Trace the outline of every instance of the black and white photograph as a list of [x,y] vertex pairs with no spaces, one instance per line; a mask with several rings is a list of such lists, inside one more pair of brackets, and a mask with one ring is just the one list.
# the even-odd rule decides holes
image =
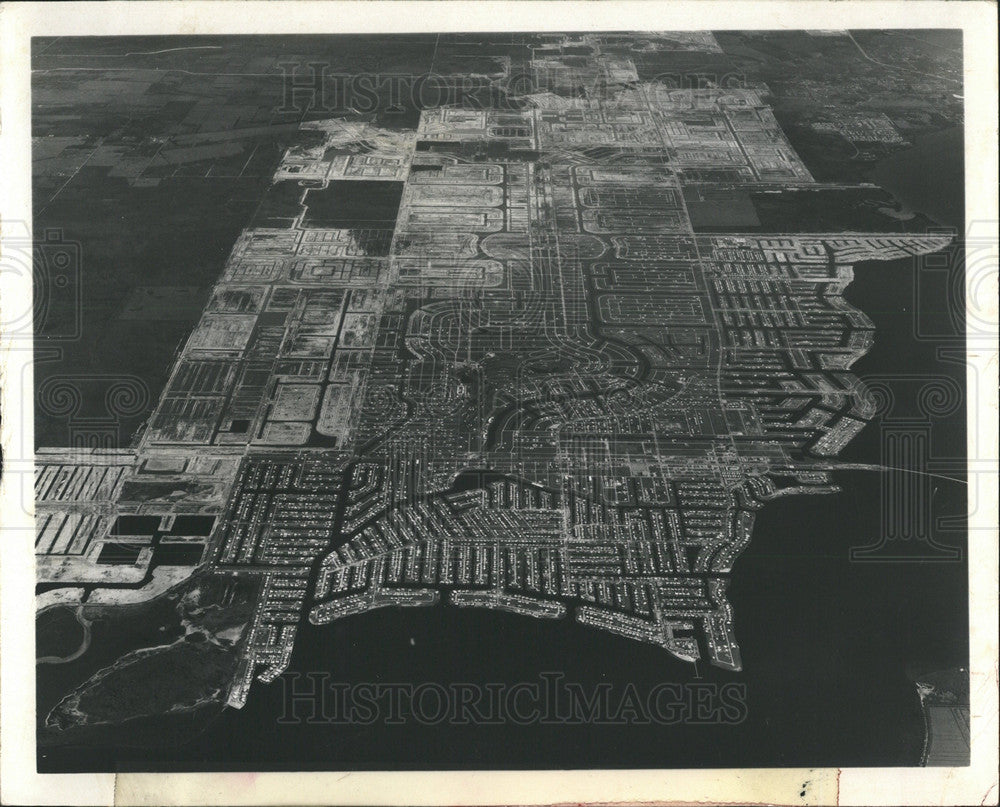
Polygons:
[[[970,612],[970,569],[996,582],[996,507],[981,492],[996,485],[996,410],[977,412],[976,401],[996,394],[996,223],[967,208],[970,142],[967,32],[940,13],[937,25],[845,28],[727,27],[718,7],[705,27],[577,28],[565,13],[560,26],[339,32],[332,14],[322,32],[32,34],[29,48],[30,218],[3,217],[2,273],[28,279],[30,305],[4,305],[4,346],[31,356],[12,378],[27,424],[4,448],[6,476],[21,479],[28,529],[3,531],[30,556],[32,601],[17,618],[33,644],[30,763],[42,774],[790,769],[969,769],[975,743],[996,746],[996,679],[971,674],[976,640],[996,657],[996,626]],[[982,689],[992,690],[992,737],[972,730]],[[828,803],[804,776],[796,804]],[[994,357],[988,372],[968,356]]]

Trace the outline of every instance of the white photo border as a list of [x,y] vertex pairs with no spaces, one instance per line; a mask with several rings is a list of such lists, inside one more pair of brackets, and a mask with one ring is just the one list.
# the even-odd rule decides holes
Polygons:
[[[978,502],[968,528],[980,538],[969,543],[972,765],[964,768],[892,768],[699,770],[126,774],[36,774],[35,769],[34,666],[34,576],[31,507],[33,488],[31,351],[0,334],[0,402],[4,473],[0,490],[0,619],[2,658],[0,665],[0,780],[4,804],[343,804],[524,804],[579,803],[712,804],[729,803],[883,805],[997,803],[997,350],[977,344],[968,355],[970,382],[976,375],[987,396],[969,402],[969,422],[979,423],[979,434],[969,434],[968,459],[981,471],[969,475],[969,500]],[[0,222],[31,221],[30,37],[41,36],[204,34],[399,33],[459,31],[551,31],[920,28],[961,28],[964,32],[966,120],[966,220],[992,223],[995,240],[997,218],[997,9],[993,2],[773,0],[606,0],[602,2],[469,0],[326,2],[248,2],[244,0],[195,0],[191,2],[23,3],[0,6]],[[30,279],[0,276],[0,307],[31,301]],[[996,265],[992,266],[992,288],[992,322],[996,322]]]

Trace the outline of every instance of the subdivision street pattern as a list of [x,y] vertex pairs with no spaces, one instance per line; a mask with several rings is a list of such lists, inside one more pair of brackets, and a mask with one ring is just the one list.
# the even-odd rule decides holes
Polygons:
[[[393,130],[343,118],[304,122],[310,145],[289,149],[273,180],[299,188],[301,214],[288,226],[244,230],[147,424],[130,449],[41,449],[37,469],[39,597],[47,602],[129,603],[147,600],[197,573],[251,578],[260,584],[254,615],[239,644],[239,665],[227,701],[240,707],[254,681],[271,682],[286,669],[302,620],[323,624],[378,608],[436,605],[501,609],[532,618],[565,618],[661,647],[673,657],[739,670],[743,664],[726,594],[734,564],[752,537],[755,513],[776,495],[829,491],[837,455],[875,414],[875,400],[850,371],[875,337],[871,321],[842,298],[857,262],[896,259],[942,249],[949,239],[938,235],[845,232],[762,232],[747,193],[789,194],[819,185],[798,157],[757,88],[672,89],[640,79],[626,51],[597,34],[574,37],[571,57],[558,41],[535,48],[530,65],[545,90],[498,108],[441,107],[422,110],[416,130]],[[686,43],[692,49],[716,47],[707,33]],[[598,88],[581,96],[564,87]]]

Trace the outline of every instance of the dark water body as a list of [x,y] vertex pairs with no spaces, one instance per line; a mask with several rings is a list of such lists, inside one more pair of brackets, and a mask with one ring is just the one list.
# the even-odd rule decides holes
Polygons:
[[[792,498],[769,503],[760,514],[749,550],[736,562],[731,593],[746,671],[780,731],[756,739],[774,747],[777,736],[784,764],[813,764],[808,758],[835,765],[918,764],[924,729],[910,673],[916,669],[948,669],[968,666],[967,564],[965,532],[934,527],[931,535],[939,542],[963,549],[962,561],[872,563],[849,560],[849,549],[874,543],[882,534],[881,473],[844,470],[833,475],[842,492],[829,496]],[[914,409],[905,394],[912,389],[901,373],[927,380],[947,378],[964,391],[964,364],[940,360],[937,352],[943,344],[962,350],[962,338],[932,341],[914,338],[920,332],[913,306],[915,284],[922,281],[912,260],[860,263],[845,296],[876,323],[873,348],[851,368],[859,377],[884,380],[896,394],[896,407],[867,426],[840,456],[847,461],[880,463],[883,428],[893,425],[886,418],[910,416]],[[962,457],[965,443],[964,407],[931,421],[931,457]],[[963,471],[948,470],[959,482],[935,477],[931,486],[934,516],[958,516],[967,510]],[[813,727],[813,732],[794,733],[795,719]],[[950,321],[940,311],[934,323],[942,332]]]
[[[663,651],[564,620],[538,620],[502,613],[440,605],[430,608],[381,610],[320,627],[303,624],[289,671],[301,678],[254,686],[244,710],[210,709],[174,721],[135,721],[113,742],[97,734],[80,747],[46,749],[45,765],[57,769],[513,769],[585,767],[872,766],[918,764],[925,729],[909,669],[965,667],[968,658],[967,567],[964,562],[912,563],[852,563],[849,548],[868,544],[881,534],[879,474],[865,471],[836,472],[839,495],[780,498],[760,511],[751,545],[735,565],[730,594],[745,669],[740,674],[680,662]],[[304,721],[318,701],[307,699],[295,714],[288,707],[291,689],[309,690],[309,673],[344,684],[494,683],[508,688],[519,682],[543,685],[542,673],[554,674],[590,693],[609,685],[613,703],[632,684],[642,699],[658,684],[743,686],[745,712],[739,722],[693,722],[610,725],[576,724],[424,725],[410,716],[397,726],[380,719],[368,725]],[[937,362],[934,345],[913,340],[911,261],[860,264],[847,297],[868,312],[878,327],[875,346],[854,368],[861,376],[898,372],[903,354],[908,372],[951,373],[961,382],[962,371]],[[878,462],[881,426],[873,422],[846,450],[844,459]],[[935,481],[936,515],[965,510],[965,489],[960,483]],[[962,417],[950,417],[934,425],[943,445],[964,446]],[[157,737],[181,737],[184,743],[157,743]],[[940,540],[963,543],[953,532]]]
[[898,200],[915,212],[923,213],[940,224],[964,230],[964,127],[958,126],[916,138],[913,146],[882,161],[870,172],[869,179],[892,192]]
[[[912,765],[918,762],[924,735],[916,692],[905,670],[917,661],[945,666],[964,658],[961,599],[964,567],[851,563],[847,549],[879,534],[879,492],[869,472],[837,474],[844,491],[839,496],[781,499],[763,510],[749,551],[736,564],[731,594],[746,672],[730,673],[701,665],[697,670],[659,650],[566,621],[547,621],[452,607],[375,612],[301,633],[291,671],[328,673],[333,681],[399,683],[538,682],[540,673],[555,673],[591,692],[602,684],[621,694],[631,682],[643,698],[658,684],[744,684],[746,712],[743,722],[669,725],[573,725],[425,726],[411,720],[399,726],[278,725],[291,686],[308,688],[306,679],[255,689],[243,714],[224,712],[206,735],[186,751],[191,763],[213,747],[230,746],[229,764],[252,767],[255,757],[272,760],[275,767],[422,768],[708,767],[790,765]],[[225,739],[244,736],[249,729],[251,740],[239,749]]]
[[[123,609],[84,608],[84,615],[92,621],[90,645],[85,653],[75,660],[66,663],[38,665],[36,675],[36,707],[39,725],[60,700],[103,668],[110,666],[119,658],[136,649],[170,643],[185,633],[175,606],[176,600],[162,598],[152,602]],[[38,618],[36,631],[44,629],[45,614]]]
[[[967,563],[852,563],[849,549],[871,543],[882,533],[879,473],[846,470],[833,475],[842,492],[827,496],[799,496],[771,502],[760,512],[749,549],[736,561],[730,593],[745,669],[740,674],[682,663],[660,650],[564,620],[537,620],[503,613],[450,607],[381,610],[321,627],[302,625],[289,673],[319,674],[339,683],[453,683],[540,684],[542,673],[554,673],[592,693],[602,683],[619,699],[631,683],[643,699],[657,685],[738,684],[745,687],[740,720],[616,725],[574,724],[424,725],[411,718],[400,723],[340,724],[330,721],[286,723],[290,679],[254,686],[244,710],[207,708],[195,716],[132,722],[115,736],[95,734],[76,747],[46,748],[43,765],[50,770],[535,768],[915,765],[919,760],[925,731],[910,670],[959,668],[968,664]],[[876,344],[853,368],[860,377],[905,373],[950,377],[964,389],[964,366],[937,358],[942,343],[961,351],[961,340],[918,341],[913,306],[916,266],[908,260],[860,264],[846,297],[876,322]],[[883,167],[901,180],[892,191],[914,209],[962,228],[961,194],[949,193],[943,178],[927,196],[904,199],[905,166]],[[933,420],[932,456],[959,455],[965,450],[965,426],[962,411]],[[959,481],[933,480],[934,515],[957,515],[966,511],[965,488]],[[844,460],[879,463],[882,424],[873,421],[844,451]],[[962,152],[942,147],[909,159],[951,161],[950,173]],[[955,531],[936,535],[942,543],[963,546],[965,536]],[[944,300],[936,314],[938,331],[949,324]],[[310,683],[301,677],[294,685],[306,689]]]
[[283,769],[678,767],[857,765],[913,765],[919,761],[924,725],[907,667],[918,662],[944,666],[962,661],[965,650],[960,611],[964,565],[859,565],[848,560],[848,547],[878,534],[880,497],[869,472],[837,474],[844,493],[826,497],[797,497],[774,502],[762,511],[751,548],[736,564],[731,594],[746,672],[734,673],[681,663],[661,650],[565,621],[545,621],[451,606],[377,611],[323,627],[304,627],[291,664],[292,673],[326,675],[328,681],[350,684],[495,683],[509,687],[519,682],[539,684],[541,673],[557,674],[591,692],[605,684],[616,699],[631,683],[643,699],[658,684],[743,684],[746,708],[743,722],[628,725],[423,725],[411,717],[401,724],[341,725],[329,720],[307,724],[315,700],[300,701],[297,724],[278,722],[292,714],[288,693],[308,691],[312,683],[304,678],[255,687],[244,710],[215,713],[190,742],[167,749],[80,747],[72,752],[73,762],[122,769],[176,768]]
[[36,622],[36,657],[41,658],[48,657],[63,658],[73,655],[81,647],[86,635],[83,625],[77,620],[74,607],[60,606],[48,610],[38,615]]

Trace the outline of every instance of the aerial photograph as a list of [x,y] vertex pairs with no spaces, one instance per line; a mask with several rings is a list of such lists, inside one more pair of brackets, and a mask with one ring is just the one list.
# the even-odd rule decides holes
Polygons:
[[60,37],[30,40],[34,306],[36,758],[41,773],[146,771],[592,769],[969,765],[970,744],[966,449],[964,110],[961,29]]

